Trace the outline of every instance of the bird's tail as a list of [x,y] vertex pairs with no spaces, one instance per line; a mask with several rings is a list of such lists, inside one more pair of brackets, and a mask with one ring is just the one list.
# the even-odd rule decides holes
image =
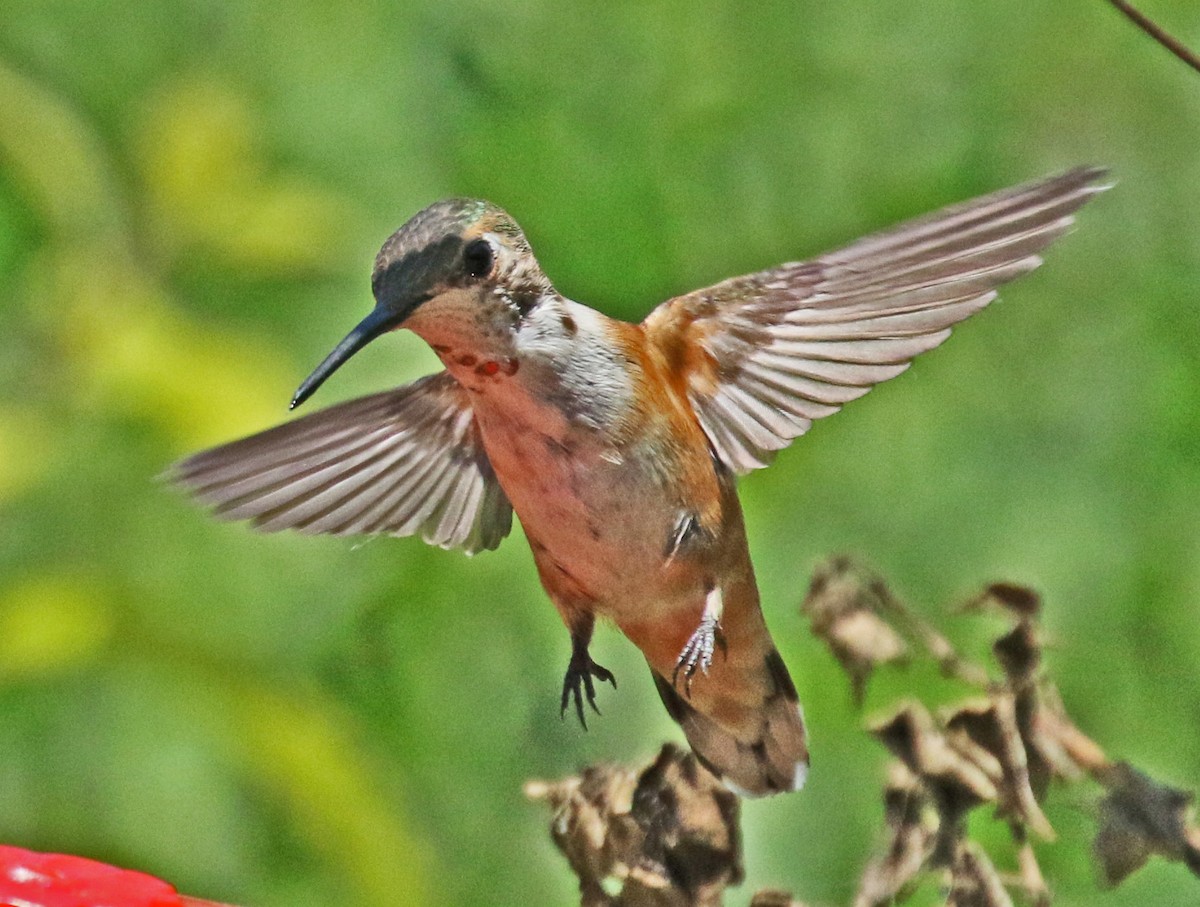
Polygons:
[[[696,675],[690,696],[686,682],[680,676],[675,684],[650,666],[661,699],[672,718],[679,723],[699,760],[738,794],[754,797],[800,789],[806,781],[809,762],[806,730],[795,687],[777,650],[772,647],[760,666],[760,675],[734,688],[761,690],[757,704],[735,695],[723,696],[718,677]],[[701,696],[699,686],[709,687]]]
[[618,626],[645,654],[662,701],[670,715],[679,723],[699,760],[741,795],[758,796],[799,789],[805,782],[809,761],[806,731],[795,687],[764,622],[752,585],[728,597],[706,670],[696,670],[690,678],[677,668],[678,660],[701,616],[693,609],[682,619],[678,611],[656,610],[620,621]]

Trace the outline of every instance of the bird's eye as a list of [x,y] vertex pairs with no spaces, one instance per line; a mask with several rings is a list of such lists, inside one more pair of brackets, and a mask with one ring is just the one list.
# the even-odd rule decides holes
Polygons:
[[476,239],[466,245],[463,251],[463,262],[467,274],[475,278],[481,278],[486,276],[491,272],[494,262],[493,250],[489,242],[484,239]]

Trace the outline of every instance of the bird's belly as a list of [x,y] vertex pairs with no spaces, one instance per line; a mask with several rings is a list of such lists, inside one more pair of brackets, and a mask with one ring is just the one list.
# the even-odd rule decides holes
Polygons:
[[498,478],[524,528],[547,590],[557,598],[582,598],[602,613],[633,596],[644,597],[665,582],[663,567],[668,543],[682,512],[676,496],[661,476],[663,471],[632,451],[619,451],[604,443],[598,434],[581,429],[556,436],[527,428],[485,432],[485,444]]

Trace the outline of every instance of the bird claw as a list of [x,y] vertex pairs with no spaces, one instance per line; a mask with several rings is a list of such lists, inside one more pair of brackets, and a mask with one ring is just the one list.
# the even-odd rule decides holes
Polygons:
[[601,714],[595,702],[595,688],[592,677],[611,683],[615,689],[617,685],[615,677],[612,672],[596,663],[585,652],[573,654],[564,678],[561,702],[561,716],[565,717],[569,703],[573,700],[578,718],[583,728],[587,730],[583,701],[585,696],[588,704],[597,715]]
[[702,618],[699,626],[686,643],[677,660],[672,683],[677,689],[680,672],[684,675],[684,693],[689,697],[692,678],[697,670],[706,676],[711,665],[714,652],[718,644],[725,652],[725,641],[717,618],[707,615]]

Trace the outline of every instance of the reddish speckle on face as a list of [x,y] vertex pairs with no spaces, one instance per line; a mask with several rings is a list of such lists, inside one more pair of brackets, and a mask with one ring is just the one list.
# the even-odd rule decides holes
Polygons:
[[437,344],[432,345],[432,347],[435,352],[440,355],[446,355],[451,352],[451,348],[445,345]]
[[[507,376],[515,375],[519,369],[519,360],[515,358],[507,358],[503,361],[491,360],[485,360],[474,367],[474,374],[486,377],[494,377],[502,373]],[[467,365],[472,364],[460,359],[460,364]]]
[[458,365],[469,368],[475,366],[478,360],[476,356],[470,354],[466,354],[458,359]]

